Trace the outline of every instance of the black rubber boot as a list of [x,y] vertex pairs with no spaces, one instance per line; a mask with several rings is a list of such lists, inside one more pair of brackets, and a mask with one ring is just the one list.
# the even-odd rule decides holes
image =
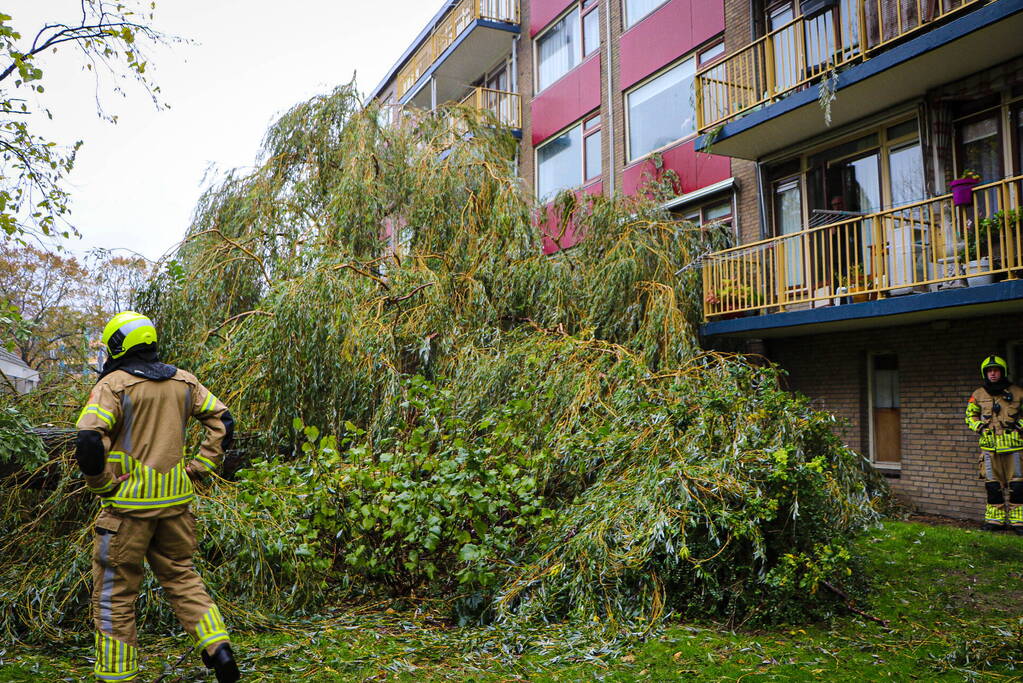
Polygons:
[[229,644],[224,643],[217,649],[213,655],[209,655],[204,648],[201,653],[203,662],[208,669],[214,669],[218,683],[233,683],[240,679],[240,673],[234,658],[232,649]]
[[1023,536],[1023,526],[1013,526],[1012,528],[1013,532],[1017,535]]
[[990,522],[986,522],[981,526],[981,530],[985,531],[989,531],[996,532],[1001,531],[1006,528],[1005,526],[1000,524]]

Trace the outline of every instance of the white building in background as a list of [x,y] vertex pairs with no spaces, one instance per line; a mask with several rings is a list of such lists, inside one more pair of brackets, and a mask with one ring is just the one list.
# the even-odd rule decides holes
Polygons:
[[[0,371],[14,387],[17,392],[23,394],[33,390],[37,387],[40,381],[40,374],[25,363],[16,355],[0,348]],[[0,379],[0,391],[8,385]]]

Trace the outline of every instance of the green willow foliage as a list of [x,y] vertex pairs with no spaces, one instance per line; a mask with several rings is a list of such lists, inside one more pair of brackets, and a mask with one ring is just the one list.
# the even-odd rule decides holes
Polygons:
[[[851,536],[875,519],[885,486],[834,436],[834,419],[779,388],[777,373],[737,357],[702,352],[698,342],[700,271],[687,265],[728,238],[671,220],[656,207],[662,184],[637,198],[559,196],[552,214],[536,210],[515,173],[517,142],[481,114],[457,107],[434,115],[407,114],[400,125],[384,127],[349,86],[297,106],[268,131],[256,170],[231,176],[202,197],[186,241],[137,305],[157,321],[166,358],[193,371],[229,405],[248,441],[249,465],[202,500],[204,573],[235,624],[258,624],[339,602],[382,596],[438,600],[460,622],[499,619],[523,624],[571,618],[611,629],[653,623],[667,612],[778,620],[824,614],[837,603],[828,586],[849,590],[855,562],[848,549]],[[0,597],[8,632],[31,638],[43,628],[31,615],[46,612],[51,624],[83,626],[86,597],[77,583],[44,584],[58,562],[83,568],[84,538],[64,555],[56,553],[28,575],[0,576]],[[19,534],[26,513],[0,515],[6,553],[26,560],[60,529],[56,521],[41,522],[35,542]],[[80,492],[37,496],[30,509],[64,520],[84,518],[91,501]],[[587,236],[578,246],[543,257],[538,222],[553,235],[561,224]],[[148,601],[145,615],[167,621],[169,614]]]

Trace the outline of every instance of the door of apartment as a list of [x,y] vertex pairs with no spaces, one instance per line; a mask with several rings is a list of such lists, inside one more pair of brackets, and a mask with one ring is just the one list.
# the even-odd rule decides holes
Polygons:
[[[867,153],[828,162],[825,178],[826,192],[831,209],[854,215],[867,215],[880,211],[882,202],[881,185],[880,150],[873,150]],[[839,274],[847,280],[851,288],[862,288],[872,283],[875,267],[873,224],[869,218],[855,224],[855,228],[845,232],[842,248],[845,252],[843,262],[838,265]]]
[[516,123],[512,119],[512,99],[507,93],[511,90],[510,85],[509,71],[507,65],[503,65],[486,78],[485,87],[487,91],[484,95],[483,107],[494,113],[503,123],[510,125]]
[[901,462],[901,411],[900,404],[898,358],[896,354],[883,353],[870,356],[869,371],[871,458],[878,466],[898,466]]
[[[799,234],[803,229],[801,190],[799,176],[775,182],[774,191],[774,213],[775,233],[781,236]],[[802,237],[791,237],[782,241],[782,246],[776,257],[784,260],[780,269],[784,274],[784,283],[778,284],[790,290],[804,287],[804,269],[803,264],[805,257]]]
[[773,91],[768,93],[769,97],[793,87],[799,80],[798,74],[803,57],[799,53],[799,43],[797,31],[799,24],[792,23],[795,18],[796,13],[791,0],[772,4],[766,8],[766,27],[769,35],[768,42],[774,57],[766,65],[772,70],[769,76],[769,84],[773,82]]

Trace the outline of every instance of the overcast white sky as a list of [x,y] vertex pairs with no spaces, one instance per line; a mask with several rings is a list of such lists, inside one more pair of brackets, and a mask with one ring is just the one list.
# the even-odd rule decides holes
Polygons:
[[[155,260],[182,239],[209,168],[218,175],[230,169],[252,165],[266,127],[291,106],[356,77],[363,93],[374,87],[443,3],[435,0],[158,0],[154,25],[162,31],[196,41],[154,54],[153,75],[171,109],[157,112],[143,90],[130,87],[128,99],[106,93],[105,108],[120,117],[115,126],[96,117],[94,82],[74,52],[47,55],[41,62],[46,90],[42,103],[50,108],[56,120],[41,130],[57,143],[84,141],[71,180],[74,222],[84,237],[67,245],[78,254],[94,247],[127,248]],[[42,19],[74,21],[78,0],[7,0],[2,11],[13,16],[13,25],[30,41]]]

